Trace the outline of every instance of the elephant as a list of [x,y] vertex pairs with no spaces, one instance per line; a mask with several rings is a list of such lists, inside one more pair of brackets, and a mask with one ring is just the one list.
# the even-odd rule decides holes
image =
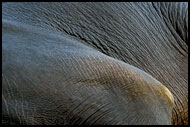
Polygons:
[[4,2],[2,5],[2,124],[6,124],[13,125],[17,124],[38,125],[53,125],[57,124],[68,125],[177,125],[188,124],[188,84],[187,86],[188,75],[188,2],[182,2],[106,2],[16,2]]

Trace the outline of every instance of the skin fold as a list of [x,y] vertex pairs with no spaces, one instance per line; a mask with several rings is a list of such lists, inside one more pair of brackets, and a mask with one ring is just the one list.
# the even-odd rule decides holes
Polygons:
[[2,3],[2,118],[2,124],[44,124],[48,125],[61,124],[75,124],[100,125],[104,124],[113,125],[143,125],[188,124],[188,86],[187,84],[188,64],[187,60],[188,56],[188,3],[121,3],[57,3]]

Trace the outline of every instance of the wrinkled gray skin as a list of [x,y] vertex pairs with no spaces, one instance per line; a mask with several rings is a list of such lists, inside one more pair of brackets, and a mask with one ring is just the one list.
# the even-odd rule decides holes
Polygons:
[[188,114],[188,97],[187,84],[188,64],[187,60],[188,54],[188,8],[187,3],[3,3],[2,10],[2,43],[2,110],[3,124],[107,124],[115,124],[120,125],[127,124],[187,124]]

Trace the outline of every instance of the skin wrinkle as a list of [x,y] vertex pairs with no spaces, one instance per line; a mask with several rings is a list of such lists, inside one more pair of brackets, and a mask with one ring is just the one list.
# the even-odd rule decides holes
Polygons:
[[[85,108],[84,109],[77,113],[77,115],[82,116],[85,112],[87,112],[92,106],[90,106],[87,108],[86,109]],[[76,120],[73,120],[71,119],[71,121],[73,121],[74,124],[79,123],[79,121],[77,119]],[[84,110],[85,109],[85,110]]]
[[[20,96],[21,96],[21,101],[20,99],[21,105],[21,110],[22,114],[21,117],[26,118],[25,116],[23,103],[21,102],[24,100],[22,94],[21,94],[17,85],[13,79],[13,84],[16,86],[17,90],[18,91]],[[16,101],[16,100],[15,99],[15,101]]]
[[[103,109],[103,108],[107,106],[109,104],[105,105],[104,105],[95,111],[82,122],[81,124],[87,123],[87,120],[88,122],[90,118],[94,118],[91,116],[93,116]],[[93,123],[92,124],[93,126]]]
[[[99,118],[92,123],[92,125],[95,125],[95,123],[98,123],[97,121],[99,120],[110,112],[108,109],[107,111],[101,112],[101,115],[98,116]],[[103,123],[103,125],[107,125],[105,123]],[[108,105],[105,105],[108,106]],[[105,122],[105,121],[104,122]]]
[[[90,108],[90,107],[89,106],[89,108]],[[88,108],[87,107],[87,109],[88,109]],[[85,111],[86,111],[86,110],[85,109]]]
[[[181,15],[182,17],[182,14],[177,14],[178,13],[177,12],[181,12],[183,11],[176,11],[176,9],[171,9],[175,11],[170,11],[169,12],[174,13],[172,12],[176,12],[177,13],[175,14],[171,15],[173,14],[169,15],[168,13],[165,17],[165,19],[166,19],[168,20],[164,22],[167,23],[169,22],[167,21],[170,21],[174,27],[175,30],[171,30],[173,33],[173,31],[178,32],[184,32],[182,30],[178,31],[177,31],[179,27],[177,26],[181,23],[177,24],[179,22],[181,21],[181,17],[180,19],[178,15]],[[176,20],[177,18],[178,22],[175,22],[175,23],[171,21],[175,21],[175,19],[176,18],[171,16],[175,15],[177,17]],[[161,10],[162,14],[165,14],[165,12],[168,12],[168,11],[164,10],[165,11],[162,11],[163,7]],[[178,33],[180,37],[179,38],[184,40],[185,37],[180,36],[180,33]],[[184,51],[185,50],[182,46],[181,43],[178,43],[181,47]],[[171,8],[168,8],[170,7],[166,8],[167,10]],[[166,26],[170,26],[172,25],[168,25]],[[180,7],[176,7],[179,8],[180,10]],[[180,5],[181,4],[177,5],[180,6]],[[166,17],[169,16],[169,18]],[[181,24],[180,27],[182,27]],[[173,36],[176,37],[176,36],[177,35]],[[176,48],[179,49],[181,48]]]
[[[179,87],[178,89],[180,90]],[[177,85],[176,84],[176,86],[177,86]],[[182,93],[183,93],[183,92],[182,91]],[[178,112],[178,114],[179,114],[179,113]]]
[[[98,36],[98,31],[91,36],[93,37],[90,37],[90,34],[86,34],[88,35],[89,35],[89,40],[96,40],[93,42],[97,43],[98,47],[96,48],[100,48],[102,51],[103,53],[107,53],[108,56],[112,55],[111,52],[115,52],[115,55],[113,55],[114,58],[119,57],[118,59],[130,64],[135,65],[138,67],[141,65],[143,65],[143,67],[139,68],[148,73],[149,73],[155,77],[153,78],[159,79],[157,80],[162,79],[159,81],[165,84],[163,85],[167,84],[171,85],[166,87],[170,88],[170,90],[174,88],[177,88],[177,90],[172,90],[172,93],[177,97],[177,101],[180,100],[181,96],[185,96],[187,102],[187,96],[186,87],[181,86],[177,87],[172,86],[174,85],[183,84],[187,83],[185,78],[184,77],[185,81],[179,79],[182,77],[178,78],[181,74],[180,73],[180,68],[184,68],[186,67],[181,66],[180,63],[184,63],[187,61],[181,60],[181,57],[176,57],[180,55],[177,54],[173,56],[170,55],[174,52],[171,51],[168,55],[164,53],[159,53],[165,50],[166,49],[173,50],[177,50],[173,48],[171,49],[171,47],[173,47],[170,43],[171,41],[172,43],[172,39],[168,40],[167,38],[164,38],[164,36],[168,36],[171,34],[163,35],[165,34],[164,29],[162,27],[164,26],[160,26],[159,23],[154,25],[150,26],[150,28],[153,27],[156,29],[154,30],[161,32],[158,35],[154,32],[150,31],[150,33],[153,33],[149,35],[148,36],[147,31],[151,30],[146,25],[146,23],[148,24],[148,22],[151,23],[151,20],[147,22],[140,24],[142,25],[142,27],[138,29],[140,30],[138,31],[143,32],[147,34],[142,34],[146,36],[146,38],[138,39],[138,37],[135,37],[133,38],[137,38],[138,42],[139,40],[140,47],[144,47],[142,49],[142,50],[137,48],[136,52],[135,49],[136,48],[130,50],[131,49],[127,49],[125,50],[129,50],[127,54],[124,58],[122,55],[124,54],[121,54],[120,49],[131,46],[131,45],[132,44],[127,42],[132,42],[133,40],[128,41],[130,37],[128,36],[126,37],[122,37],[125,38],[125,39],[121,40],[123,39],[118,40],[120,41],[122,42],[117,42],[119,41],[115,39],[114,41],[114,37],[115,38],[112,34],[108,34],[110,33],[108,32],[111,31],[111,29],[108,31],[107,30],[107,29],[102,28],[101,30],[103,31],[103,30],[107,31],[105,32],[105,34],[99,34]],[[69,24],[67,29],[65,31],[71,31],[71,33],[74,33],[75,30],[75,34],[72,35],[75,36],[79,37],[80,40],[82,37],[87,38],[83,36],[89,31],[83,29],[87,29],[83,27],[78,28],[78,26],[71,23]],[[114,21],[112,22],[110,21],[111,26],[110,24],[109,28],[114,28],[115,30],[112,31],[113,35],[115,33],[122,38],[121,36],[130,35],[126,33],[124,29],[120,23],[120,20],[113,19],[117,21],[115,23]],[[101,45],[101,43],[104,43],[104,37],[101,36],[103,36],[108,37],[108,40],[107,38],[106,43],[113,42],[119,45],[124,43],[121,43],[124,42],[127,38],[125,46],[121,47],[118,47],[114,49],[114,45],[109,47],[104,44],[105,45]],[[148,9],[144,8],[145,6],[141,7],[140,5],[142,5],[139,3],[140,11],[145,11],[146,13],[142,15],[144,16],[140,18],[140,17],[137,16],[136,18],[140,21],[145,18],[146,20],[146,16],[152,12],[146,12],[147,9],[149,11]],[[63,58],[61,58],[61,55],[57,55],[55,61],[56,59],[56,63],[61,69],[61,64],[59,63],[64,61]],[[56,18],[52,20],[55,21],[53,22],[60,21],[62,20],[56,20],[59,19],[59,16],[56,15],[60,13],[59,12],[56,14],[55,12],[57,11],[53,12],[51,17],[53,16]],[[151,57],[155,55],[157,55],[158,60],[161,60],[158,62],[159,61],[155,61],[155,63],[151,64],[146,64],[148,63],[155,60]],[[145,41],[148,39],[149,38],[150,42],[154,42],[153,44],[154,45],[147,45],[144,43],[140,43],[140,41],[144,42]],[[133,24],[129,24],[129,25],[125,22],[123,24],[127,25],[125,26],[132,26],[128,29],[130,30],[131,29],[137,30],[138,27],[133,27]],[[104,26],[103,22],[101,25],[102,26],[98,26],[98,21],[97,23],[95,19],[92,23],[94,23],[94,26],[100,29],[100,27]],[[166,42],[166,44],[162,47],[165,47],[165,49],[162,49],[159,45],[158,43],[154,43],[157,42]],[[74,73],[76,69],[78,71],[75,73],[80,73],[81,71],[81,70],[78,70],[77,67],[72,69],[72,73]],[[60,27],[60,25],[58,25],[56,26],[51,23],[47,25],[51,25],[52,28],[59,27]],[[78,30],[84,30],[84,32],[82,36],[82,33],[80,36],[80,33],[77,33],[77,29]],[[83,60],[82,59],[76,63],[78,67],[80,65]],[[93,14],[93,13],[88,13],[88,15],[89,15],[87,19],[92,19],[92,16],[89,16]],[[143,59],[143,57],[145,57],[146,61],[150,61],[146,63],[141,62]],[[148,49],[148,50],[145,50],[145,54],[138,54],[139,51],[140,53],[144,50],[143,49]],[[178,69],[177,67],[170,63],[174,63],[176,62],[175,59],[177,59],[178,60],[176,64],[178,67]],[[72,11],[64,14],[69,14],[70,17],[72,17]],[[68,9],[61,8],[61,10],[60,12],[63,12]],[[156,48],[156,50],[155,52],[150,50],[149,52],[149,48],[154,49]],[[87,68],[86,72],[93,70],[91,68]],[[133,10],[135,7],[134,5],[133,8],[129,11],[127,12],[133,12]],[[132,31],[132,34],[130,36],[133,36],[137,34]],[[154,70],[151,70],[150,66],[151,66],[157,69]],[[99,21],[101,21],[106,20],[107,23],[107,21],[106,18],[102,17],[102,20]],[[110,76],[106,82],[107,82],[114,76]],[[66,68],[62,67],[62,69],[65,73],[66,69]],[[80,8],[77,8],[77,3],[76,6],[73,7],[77,9],[78,10],[80,10]],[[105,75],[110,75],[108,70]],[[29,12],[26,12],[26,14],[29,13],[30,9],[25,10]],[[121,25],[121,28],[117,29],[117,26]],[[82,70],[82,75],[83,76],[85,72],[85,71]],[[136,14],[138,14],[138,9],[134,11],[136,11],[135,15]],[[92,74],[91,75],[87,75],[84,77],[88,77],[92,76]],[[180,91],[181,95],[178,96],[178,91]],[[100,67],[101,70],[102,68],[102,71],[107,70],[105,69]],[[142,31],[142,29],[146,29],[146,32]],[[112,10],[109,10],[106,12],[103,13],[110,13],[108,12]],[[90,7],[86,10],[91,10],[91,7]],[[78,11],[77,10],[78,14],[83,13]],[[111,18],[116,16],[113,15],[112,17],[110,15],[110,19]],[[159,36],[159,40],[158,38],[154,38],[156,36]],[[126,79],[124,77],[120,76],[122,79]],[[36,13],[35,16],[38,17],[38,14],[35,12]],[[178,48],[180,49],[180,47],[178,46],[175,48],[179,49]],[[120,82],[122,82],[121,84],[125,83],[124,82],[124,80]],[[44,19],[43,19],[44,21],[39,22],[42,23],[46,20]],[[47,19],[49,20],[47,23],[51,21],[51,19]],[[75,27],[75,28],[72,29],[73,24]],[[96,35],[97,33],[97,40],[95,39]],[[77,55],[74,59],[78,59]],[[49,55],[50,60],[53,55],[53,54],[50,57]],[[130,18],[134,20],[133,16]],[[176,79],[173,81],[171,81],[171,79]],[[165,63],[165,65],[160,64],[162,63]],[[72,66],[74,66],[75,67],[76,65],[72,64]],[[118,11],[120,9],[116,7]],[[167,66],[171,64],[171,67]],[[44,8],[42,7],[43,8],[39,8],[39,10]],[[47,12],[49,11],[48,10],[44,10]],[[134,22],[134,24],[137,23],[139,22]],[[140,36],[140,34],[138,34],[136,35],[139,36]],[[88,63],[87,60],[84,62]],[[54,64],[50,65],[53,67]],[[119,15],[118,17],[123,17]],[[102,49],[99,47],[104,47]],[[164,70],[162,71],[160,73],[160,70]],[[94,12],[95,15],[97,13],[95,12]],[[47,17],[48,12],[47,14],[45,16]],[[26,19],[28,17],[26,16],[25,16]],[[153,38],[152,38],[149,37],[153,36]],[[169,61],[170,62],[165,62],[165,61]],[[184,88],[184,90],[180,89],[183,88]],[[63,27],[65,28],[65,26],[61,26]],[[157,30],[157,29],[161,29],[161,30]],[[111,39],[109,40],[109,36]],[[170,57],[172,57],[171,59],[170,61]],[[148,7],[150,7],[151,6],[146,6]],[[62,30],[61,33],[63,30],[62,29],[59,30]],[[150,56],[151,51],[152,53]],[[90,66],[90,63],[89,65],[86,66]],[[85,15],[85,14],[86,13],[82,14]],[[162,29],[163,29],[163,31],[161,31]],[[121,33],[121,35],[118,34]],[[142,44],[144,44],[144,45],[140,45]],[[128,59],[132,58],[131,59],[131,60]],[[176,70],[174,69],[175,67],[176,69]],[[187,71],[185,69],[183,70]],[[186,77],[188,76],[186,75],[185,75]],[[73,4],[68,4],[71,5]],[[89,4],[84,4],[87,5]],[[70,7],[69,5],[68,8]],[[56,9],[59,10],[58,8]],[[123,15],[125,14],[124,12]],[[124,27],[127,28],[129,27]],[[171,35],[174,36],[176,35]],[[160,46],[162,45],[161,43]],[[94,68],[97,69],[99,68]],[[9,82],[8,85],[9,87]],[[132,3],[131,5],[133,5]],[[37,5],[36,7],[38,7]],[[21,10],[23,10],[22,8]],[[24,16],[23,18],[24,20]],[[125,19],[124,17],[123,19]],[[127,18],[126,20],[128,20]],[[66,22],[65,20],[64,22]],[[81,23],[80,25],[82,25]],[[42,24],[41,26],[43,26]],[[88,41],[87,39],[86,41]],[[58,48],[57,50],[59,50]],[[89,57],[91,57],[90,55]],[[62,59],[63,61],[61,61]],[[121,72],[123,72],[122,70]],[[97,75],[99,75],[98,73]],[[124,73],[123,75],[125,75]],[[177,94],[175,94],[176,92]],[[43,98],[42,96],[41,98]],[[113,9],[114,11],[114,8]],[[169,44],[168,42],[169,41]],[[158,49],[160,50],[157,50]],[[184,53],[185,55],[185,52]],[[185,59],[185,56],[184,57]],[[132,61],[133,60],[135,61]],[[48,87],[47,88],[48,90]],[[86,31],[86,33],[85,32]]]
[[7,115],[9,115],[9,111],[7,102],[3,94],[2,93],[2,97],[4,102],[6,106],[7,111]]
[[[78,109],[76,108],[78,107],[88,100],[90,98],[88,98],[84,100],[78,104],[75,108],[70,111],[71,112],[67,114],[70,114],[72,112],[73,112]],[[72,117],[71,120],[72,122]],[[77,112],[77,114],[78,114],[78,113]]]
[[9,84],[10,84],[8,80],[7,78],[6,80],[6,78],[3,73],[3,78],[5,81],[6,83],[7,81],[7,91],[9,99],[11,99],[11,92],[9,88]]
[[[178,117],[180,117],[180,113],[178,116],[178,114],[175,108],[174,108],[172,113],[174,113],[175,118],[174,116],[172,120],[174,121],[171,121],[175,124],[173,125],[178,125],[176,124],[181,122],[181,120],[180,122]],[[175,101],[174,100],[174,102],[175,102]]]

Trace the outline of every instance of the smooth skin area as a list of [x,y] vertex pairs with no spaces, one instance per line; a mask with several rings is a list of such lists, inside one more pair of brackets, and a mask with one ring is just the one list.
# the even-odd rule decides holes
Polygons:
[[154,125],[177,124],[188,124],[188,96],[187,85],[188,49],[187,45],[188,39],[188,20],[187,3],[3,3],[2,12],[3,14],[2,39],[2,110],[3,124],[44,124],[48,125],[57,124],[75,124],[100,125],[104,124],[113,125]]

